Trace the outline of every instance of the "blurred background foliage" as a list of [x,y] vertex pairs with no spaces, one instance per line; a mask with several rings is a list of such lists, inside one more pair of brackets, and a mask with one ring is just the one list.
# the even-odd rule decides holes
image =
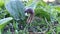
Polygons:
[[[16,2],[17,4],[14,3],[13,0],[12,1],[10,1],[11,3],[10,5],[9,2],[7,0],[0,0],[0,21],[1,19],[4,19],[9,17],[13,18],[13,20],[11,19],[10,22],[8,21],[9,19],[7,19],[7,23],[5,22],[5,20],[4,20],[1,22],[0,23],[3,23],[2,26],[0,27],[0,30],[1,30],[1,27],[3,27],[2,32],[3,34],[8,34],[8,33],[11,34],[15,32],[15,34],[19,34],[20,33],[20,34],[29,34],[28,28],[30,27],[31,29],[30,30],[32,30],[33,32],[43,32],[43,31],[46,31],[46,33],[45,34],[59,34],[60,33],[60,7],[58,3],[55,1],[55,2],[45,2],[43,0],[38,0],[34,2],[34,0],[27,0],[27,1],[22,1],[20,0],[18,2]],[[24,9],[25,7],[31,7],[34,8],[34,11],[35,11],[35,16],[34,16],[34,19],[32,23],[31,22],[29,26],[26,24],[26,19],[28,18],[24,15]],[[11,8],[11,4],[12,4],[12,8]],[[22,10],[21,8],[23,8]],[[5,24],[5,26],[3,24]],[[46,31],[46,29],[48,30]],[[19,5],[20,2],[20,5]],[[23,5],[23,4],[25,4]],[[16,5],[18,5],[16,6]],[[35,6],[33,7],[33,6]],[[0,32],[1,33],[1,31]],[[13,31],[15,31],[13,32]],[[8,6],[7,6],[8,5]],[[15,6],[14,5],[15,5]],[[12,20],[12,21],[11,20]],[[3,22],[4,22],[4,23]],[[3,26],[4,26],[4,27]]]

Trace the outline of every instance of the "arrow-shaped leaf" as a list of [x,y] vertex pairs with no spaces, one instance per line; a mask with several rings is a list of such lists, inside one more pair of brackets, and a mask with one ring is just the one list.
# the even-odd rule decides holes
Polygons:
[[8,11],[14,18],[16,20],[24,19],[25,14],[24,13],[24,5],[21,1],[17,0],[12,1],[12,0],[6,4],[5,5],[5,6]]

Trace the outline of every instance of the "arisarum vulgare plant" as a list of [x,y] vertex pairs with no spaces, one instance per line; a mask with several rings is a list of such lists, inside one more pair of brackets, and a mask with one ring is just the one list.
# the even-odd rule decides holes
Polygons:
[[25,11],[25,13],[29,13],[30,15],[28,18],[26,22],[29,23],[31,23],[34,17],[34,10],[31,8],[26,8]]

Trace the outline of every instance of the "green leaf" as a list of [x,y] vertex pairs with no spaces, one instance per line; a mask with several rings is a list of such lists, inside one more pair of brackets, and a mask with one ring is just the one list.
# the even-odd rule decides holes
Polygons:
[[35,0],[31,0],[26,4],[29,4],[25,7],[29,8],[28,7],[34,8],[32,9],[35,9],[37,4],[36,0],[34,1]]
[[9,24],[7,23],[13,19],[12,17],[8,17],[8,18],[1,19],[0,22],[0,30],[2,28],[7,24]]
[[0,7],[3,7],[4,5],[4,0],[0,0]]
[[13,16],[15,20],[19,20],[22,19],[23,20],[25,16],[24,11],[24,5],[21,1],[17,0],[13,1],[11,1],[6,4],[5,5],[5,6],[9,13]]
[[35,11],[35,16],[42,17],[42,18],[46,17],[48,19],[46,20],[50,20],[50,14],[44,10],[40,8],[36,8]]

